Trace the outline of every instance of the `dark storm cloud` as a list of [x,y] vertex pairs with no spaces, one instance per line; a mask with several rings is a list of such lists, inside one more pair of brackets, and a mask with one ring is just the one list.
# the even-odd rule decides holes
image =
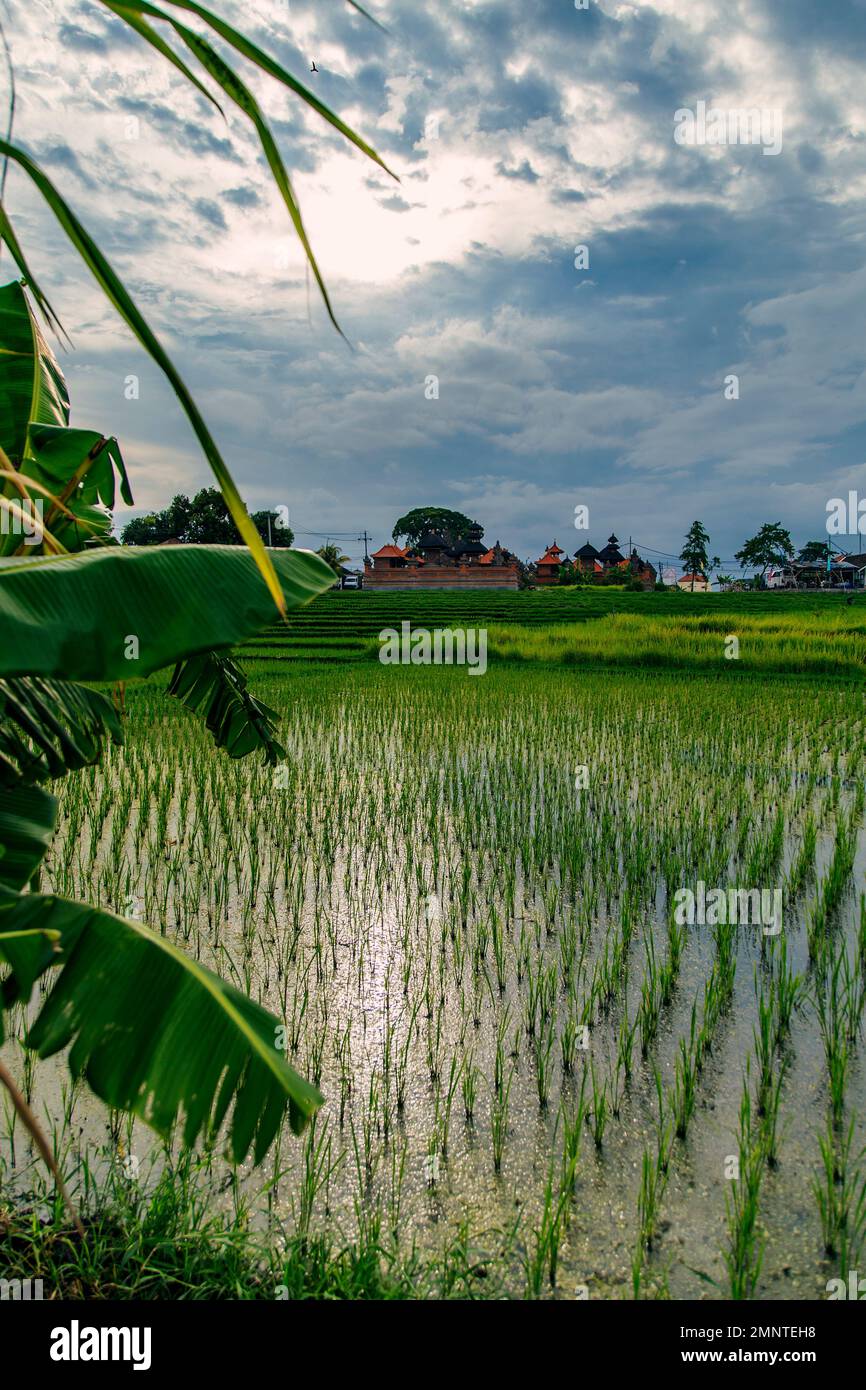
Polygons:
[[[389,30],[384,35],[346,5],[294,0],[291,6],[225,0],[225,14],[363,133],[402,177],[400,187],[368,165],[370,208],[393,213],[403,270],[375,279],[376,247],[349,226],[328,277],[337,310],[357,350],[351,356],[329,327],[299,262],[275,279],[256,278],[273,241],[244,261],[246,239],[274,237],[267,215],[273,197],[255,138],[234,110],[228,129],[200,96],[174,103],[177,86],[126,81],[126,64],[141,61],[118,20],[97,31],[85,6],[70,6],[63,44],[81,55],[75,80],[58,66],[57,121],[29,143],[55,169],[105,186],[89,188],[89,221],[110,252],[132,260],[138,293],[196,348],[188,371],[253,500],[260,504],[289,490],[317,529],[351,530],[362,493],[365,524],[385,534],[399,511],[429,500],[470,510],[521,553],[533,553],[567,522],[573,503],[590,497],[601,535],[613,529],[672,550],[695,515],[704,516],[719,554],[741,545],[745,521],[775,519],[817,534],[824,500],[863,476],[865,356],[857,329],[866,300],[862,229],[866,114],[857,69],[866,41],[866,1],[691,0],[687,8],[601,1],[578,13],[570,0],[491,0],[470,4],[369,0]],[[304,199],[325,190],[332,215],[318,207],[311,232],[345,216],[333,156],[345,143],[292,93],[244,66]],[[683,148],[673,141],[675,110],[720,100],[784,107],[784,144],[777,158],[754,146]],[[103,141],[87,156],[62,124],[70,109],[138,114],[152,162],[167,152],[160,180],[138,181],[134,152]],[[140,260],[168,245],[223,257],[197,286],[160,298],[160,267]],[[721,384],[731,371],[740,377],[740,401],[725,403]],[[440,377],[440,400],[424,402],[423,381],[431,371]],[[148,417],[160,441],[171,410]],[[578,243],[589,246],[589,269],[573,265]],[[190,456],[183,424],[172,435]]]

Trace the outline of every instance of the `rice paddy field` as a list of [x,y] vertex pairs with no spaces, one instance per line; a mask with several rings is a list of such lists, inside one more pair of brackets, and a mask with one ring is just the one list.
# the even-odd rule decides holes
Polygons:
[[[475,680],[463,669],[379,665],[374,630],[396,620],[466,622],[474,613],[449,602],[383,601],[364,595],[331,595],[242,653],[255,693],[280,712],[286,758],[276,767],[217,754],[194,716],[165,698],[160,679],[128,688],[125,744],[59,788],[64,810],[43,886],[139,917],[262,1002],[281,1020],[274,1042],[327,1099],[303,1140],[285,1132],[261,1169],[230,1167],[217,1137],[196,1164],[207,1209],[267,1248],[364,1250],[405,1279],[404,1295],[560,1299],[826,1299],[827,1281],[857,1267],[866,1239],[866,1077],[862,1047],[866,973],[866,863],[862,604],[745,595],[713,609],[711,598],[580,594],[514,595],[491,616],[489,671]],[[10,1046],[12,1063],[51,1134],[71,1187],[86,1212],[111,1192],[143,1199],[180,1171],[181,1147],[156,1141],[144,1125],[110,1113],[70,1079],[62,1058],[41,1062]],[[53,1201],[28,1142],[6,1110],[0,1126],[0,1198],[48,1214]],[[682,921],[683,890],[700,888],[765,893],[782,907],[771,920],[733,921],[727,909]],[[234,1297],[275,1296],[272,1284],[233,1271]],[[741,658],[725,660],[725,636],[740,633]]]

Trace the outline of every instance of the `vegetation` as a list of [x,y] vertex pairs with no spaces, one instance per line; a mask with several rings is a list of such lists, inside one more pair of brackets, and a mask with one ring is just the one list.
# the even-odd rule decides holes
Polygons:
[[[162,511],[134,518],[125,525],[121,533],[121,543],[128,545],[154,545],[173,541],[204,544],[239,544],[243,542],[220,491],[214,488],[203,488],[191,499],[182,494],[175,495],[169,507]],[[292,531],[277,512],[264,510],[251,514],[251,521],[264,542],[275,548],[289,548],[294,538]]]
[[[50,1057],[35,1066],[13,1041],[9,1057],[30,1104],[57,1116],[51,1137],[97,1253],[88,1278],[133,1286],[132,1264],[118,1266],[122,1233],[136,1252],[147,1250],[148,1204],[185,1162],[202,1163],[201,1225],[232,1250],[225,1267],[239,1297],[264,1296],[282,1267],[286,1287],[425,1296],[446,1284],[452,1296],[570,1297],[586,1284],[595,1296],[698,1296],[698,1269],[721,1296],[823,1296],[824,1284],[857,1250],[864,1102],[861,1070],[840,1060],[859,1049],[866,910],[858,902],[863,865],[848,854],[852,830],[863,845],[863,704],[844,683],[764,678],[724,667],[683,696],[679,673],[499,668],[474,682],[455,672],[378,665],[296,667],[249,659],[246,672],[278,715],[285,754],[273,764],[208,757],[205,731],[151,679],[130,688],[126,743],[105,764],[65,778],[57,832],[44,869],[45,891],[132,911],[165,941],[232,981],[278,1020],[287,1061],[327,1098],[303,1144],[289,1145],[280,1130],[257,1178],[201,1141],[190,1157],[179,1131],[166,1146],[111,1110],[96,1115]],[[700,878],[706,883],[783,885],[784,933],[778,941],[749,926],[676,926],[669,910],[674,889]],[[23,1137],[8,1115],[3,1192],[46,1204]],[[842,1117],[829,1162],[845,1176],[813,1193],[826,1135],[822,1101]],[[49,1194],[50,1221],[33,1245],[67,1251],[73,1238]],[[166,1238],[154,1240],[154,1289],[176,1287]],[[209,1288],[219,1286],[213,1250],[197,1236],[188,1242]],[[809,953],[810,922],[823,904],[827,948]],[[20,1039],[29,1015],[21,1003],[11,1010],[11,1037]],[[733,1186],[725,1156],[738,1155],[745,1185]],[[585,788],[575,789],[576,763],[590,770]],[[179,1184],[179,1229],[189,1220]],[[610,1191],[620,1213],[611,1232]]]
[[[127,290],[44,170],[9,138],[0,141],[5,174],[10,161],[26,172],[113,305],[170,382],[206,454],[244,548],[187,546],[148,552],[106,544],[117,473],[125,501],[133,501],[116,441],[70,428],[66,384],[36,322],[22,282],[0,298],[1,516],[23,524],[48,500],[50,513],[35,533],[41,558],[26,557],[28,535],[14,536],[12,557],[1,558],[0,618],[5,632],[0,667],[0,957],[7,967],[0,999],[5,1009],[27,1004],[36,985],[59,967],[59,977],[25,1039],[43,1057],[70,1046],[70,1069],[110,1105],[135,1112],[166,1134],[182,1114],[186,1144],[225,1126],[236,1162],[252,1149],[256,1163],[267,1153],[287,1109],[293,1131],[300,1132],[322,1100],[274,1048],[274,1022],[244,995],[142,925],[94,905],[40,892],[38,874],[57,823],[57,800],[43,785],[97,761],[107,736],[120,740],[120,724],[107,698],[74,681],[117,681],[177,663],[169,691],[202,716],[218,744],[236,758],[260,748],[270,763],[283,751],[274,736],[271,711],[253,698],[225,650],[277,613],[282,615],[331,583],[331,571],[314,555],[267,551],[194,400]],[[202,34],[190,30],[174,16],[178,9],[192,12],[234,49],[289,87],[367,155],[381,164],[375,152],[267,54],[194,0],[167,0],[170,8],[103,1],[107,9],[172,64],[222,111],[215,97],[150,23],[153,18],[192,53],[211,81],[250,119],[331,316],[331,309],[277,145],[252,93]],[[62,328],[29,263],[2,201],[0,235],[49,325]],[[0,1082],[65,1196],[61,1173],[27,1100],[2,1062]]]
[[[866,664],[866,600],[848,606],[836,595],[819,594],[734,593],[726,594],[636,593],[599,588],[510,591],[324,594],[292,616],[287,626],[273,626],[243,645],[242,655],[280,664],[290,660],[336,663],[378,659],[379,632],[407,620],[415,627],[478,627],[486,629],[491,660],[541,662],[570,666],[604,665],[718,672],[721,663],[730,673],[754,671],[821,674],[862,678]],[[726,639],[735,633],[740,643],[738,660],[724,660]]]
[[439,507],[421,507],[413,510],[398,519],[392,531],[393,541],[404,540],[407,545],[415,546],[426,533],[433,533],[440,535],[453,545],[459,540],[466,537],[471,527],[476,524],[470,518],[459,512]]
[[764,524],[755,536],[745,542],[742,549],[736,553],[735,558],[745,567],[758,569],[759,577],[763,577],[769,567],[780,567],[790,563],[794,556],[795,550],[790,533],[778,522]]
[[680,558],[686,572],[693,575],[706,576],[711,564],[715,566],[719,563],[717,558],[710,562],[708,555],[709,535],[702,523],[696,520],[690,528],[685,538]]

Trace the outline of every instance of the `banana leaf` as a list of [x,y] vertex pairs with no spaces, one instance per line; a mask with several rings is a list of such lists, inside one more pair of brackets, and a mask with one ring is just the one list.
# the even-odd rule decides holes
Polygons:
[[[152,673],[198,653],[233,646],[271,622],[274,609],[253,558],[244,546],[179,545],[155,547],[113,547],[70,555],[0,559],[0,676],[34,675],[73,680],[121,680]],[[308,551],[272,549],[267,552],[279,578],[285,605],[296,608],[333,585],[333,571],[320,557]]]
[[121,727],[112,703],[98,692],[64,681],[48,681],[38,678],[0,679],[0,787],[18,788],[58,777],[96,762],[107,734],[116,744],[122,741]]
[[25,453],[28,428],[31,422],[61,427],[68,424],[70,411],[69,398],[63,374],[40,330],[21,282],[14,281],[0,287],[0,446],[14,464],[18,464]]
[[47,852],[56,822],[57,799],[40,787],[17,787],[14,791],[0,787],[0,883],[15,890],[23,889],[29,882]]
[[167,692],[189,708],[203,713],[206,725],[218,747],[224,747],[232,758],[244,757],[259,748],[263,748],[267,762],[274,764],[286,755],[285,750],[274,737],[273,728],[277,715],[275,711],[253,697],[247,689],[246,677],[230,659],[212,651],[191,658],[177,665]]
[[[290,1067],[276,1046],[275,1020],[267,1011],[145,926],[91,906],[46,894],[0,895],[0,952],[14,963],[10,979],[5,982],[4,1003],[27,998],[37,976],[55,963],[63,968],[25,1041],[43,1058],[70,1046],[69,1065],[107,1105],[134,1112],[165,1136],[182,1116],[184,1144],[192,1145],[201,1133],[215,1133],[227,1117],[231,1154],[240,1163],[252,1147],[256,1163],[264,1156],[288,1107],[292,1130],[299,1134],[322,1102],[321,1094]],[[33,944],[33,938],[14,939],[13,933],[36,931],[57,935]]]

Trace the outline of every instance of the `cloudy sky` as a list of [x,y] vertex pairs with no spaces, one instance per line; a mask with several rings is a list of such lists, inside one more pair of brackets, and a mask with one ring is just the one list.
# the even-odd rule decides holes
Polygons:
[[[612,530],[650,555],[679,552],[685,528],[699,516],[725,561],[762,522],[781,520],[799,542],[824,535],[827,499],[856,490],[866,500],[866,86],[866,0],[589,0],[584,10],[564,0],[368,0],[385,34],[338,0],[212,0],[212,9],[240,26],[376,147],[399,183],[346,143],[293,94],[222,47],[258,95],[295,183],[308,231],[351,348],[331,328],[248,121],[232,106],[226,120],[96,0],[0,0],[17,75],[16,139],[43,164],[122,275],[186,376],[251,508],[287,505],[299,545],[367,530],[379,545],[402,512],[425,503],[464,510],[523,557],[535,557],[554,537],[571,551],[588,538],[574,529],[575,506],[590,507],[589,539],[600,546]],[[208,469],[173,395],[108,306],[18,170],[9,171],[6,205],[75,346],[64,358],[76,423],[119,436],[140,511],[210,483]],[[764,114],[765,143],[677,143],[676,111],[756,109]],[[128,376],[141,379],[138,400],[126,399]],[[782,132],[781,151],[769,154],[771,128]]]

